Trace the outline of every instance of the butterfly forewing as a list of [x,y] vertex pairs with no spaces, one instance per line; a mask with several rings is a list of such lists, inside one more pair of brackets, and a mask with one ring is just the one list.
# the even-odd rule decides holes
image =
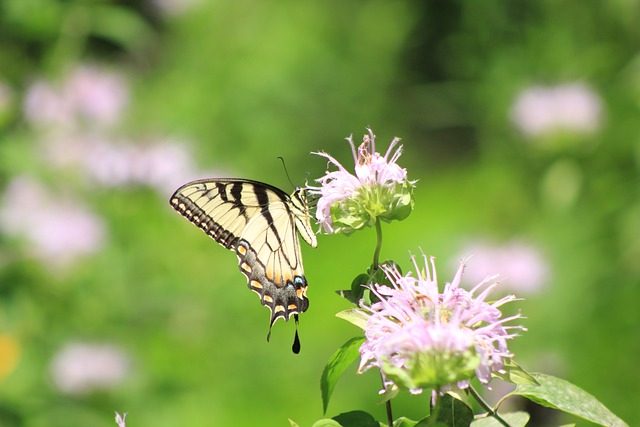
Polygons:
[[232,179],[210,179],[190,182],[179,188],[169,200],[173,208],[192,222],[224,247],[237,253],[240,271],[246,276],[249,288],[260,296],[261,302],[271,310],[270,326],[279,318],[287,320],[293,315],[304,312],[308,306],[306,294],[307,283],[303,270],[298,231],[313,248],[317,243],[311,226],[304,190],[297,190],[291,197],[275,187],[255,181]]

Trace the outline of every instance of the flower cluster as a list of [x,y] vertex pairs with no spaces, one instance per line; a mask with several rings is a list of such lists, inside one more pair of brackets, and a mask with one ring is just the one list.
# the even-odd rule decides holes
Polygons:
[[400,386],[418,394],[425,388],[443,389],[449,387],[467,388],[471,378],[475,376],[484,384],[488,383],[492,372],[502,372],[505,360],[512,357],[507,347],[507,341],[518,335],[512,330],[524,330],[523,326],[506,326],[507,322],[521,318],[519,314],[503,318],[499,306],[516,299],[512,294],[492,303],[485,301],[496,284],[497,276],[488,277],[470,291],[459,288],[465,264],[461,264],[452,282],[447,284],[440,294],[433,257],[428,263],[425,256],[425,270],[421,273],[414,258],[413,262],[417,272],[417,278],[408,275],[402,276],[396,267],[385,268],[385,273],[393,286],[374,285],[369,288],[378,300],[370,305],[361,301],[360,310],[366,319],[365,333],[366,339],[360,349],[361,359],[359,373],[376,366],[381,370],[385,378],[385,389],[388,391]]
[[373,226],[379,219],[388,222],[395,220],[402,220],[409,215],[413,207],[413,182],[407,180],[407,172],[396,163],[401,154],[402,146],[394,150],[399,141],[398,137],[392,141],[385,155],[380,155],[375,148],[375,134],[368,128],[368,134],[364,135],[363,141],[356,151],[352,137],[347,138],[352,150],[355,166],[355,175],[346,170],[336,159],[324,152],[313,153],[328,159],[338,169],[334,171],[327,171],[325,175],[317,180],[319,187],[309,187],[310,193],[321,196],[317,202],[316,217],[317,221],[327,233],[343,233],[348,234],[368,226]]
[[132,362],[128,354],[122,349],[112,344],[102,343],[71,342],[62,347],[55,356],[50,365],[50,371],[53,383],[58,390],[64,394],[80,396],[96,391],[107,390],[117,386],[124,382],[129,374]]
[[24,238],[28,242],[30,252],[53,271],[62,270],[78,258],[98,252],[103,246],[107,236],[105,224],[101,217],[97,215],[75,198],[50,192],[43,184],[27,176],[13,178],[0,201],[0,231],[6,235]]
[[111,126],[119,120],[129,102],[129,93],[126,81],[123,77],[110,71],[93,66],[84,65],[70,71],[69,76],[59,88],[45,81],[37,81],[27,91],[24,103],[24,111],[27,121],[35,126],[57,128],[55,127],[72,128],[77,127],[83,123],[89,123],[93,126]]
[[591,134],[598,130],[603,120],[603,108],[601,98],[588,86],[581,83],[567,83],[554,86],[533,86],[520,93],[511,109],[511,118],[515,125],[526,135],[530,137],[539,137],[560,130],[581,134]]
[[501,275],[501,288],[511,290],[521,296],[526,295],[532,295],[543,291],[550,278],[551,268],[541,249],[526,241],[517,239],[501,244],[497,244],[483,239],[467,242],[457,258],[457,260],[469,254],[473,254],[473,262],[465,270],[465,276],[468,282],[478,282],[484,279],[489,272],[499,271]]

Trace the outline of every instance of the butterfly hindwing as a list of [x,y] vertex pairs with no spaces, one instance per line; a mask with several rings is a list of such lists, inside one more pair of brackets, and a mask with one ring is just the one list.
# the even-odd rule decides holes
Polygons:
[[298,190],[291,196],[273,186],[255,181],[236,179],[205,179],[188,183],[179,188],[169,200],[173,208],[192,222],[224,247],[237,253],[240,271],[246,276],[249,288],[260,296],[261,303],[271,310],[270,327],[279,317],[288,320],[291,316],[304,312],[309,307],[306,295],[307,281],[304,275],[298,233],[312,246],[316,246],[315,235],[311,228],[304,190]]

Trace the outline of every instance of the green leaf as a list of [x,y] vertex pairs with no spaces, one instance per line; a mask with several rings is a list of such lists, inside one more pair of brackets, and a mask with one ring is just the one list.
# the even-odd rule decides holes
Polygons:
[[336,317],[343,319],[347,321],[364,330],[365,329],[368,318],[362,311],[355,309],[348,309],[337,313]]
[[291,419],[289,419],[290,425],[290,427],[299,427],[299,426],[296,422]]
[[113,42],[131,51],[142,42],[149,39],[152,35],[152,29],[140,16],[128,8],[107,4],[101,4],[92,8],[92,32]]
[[404,417],[400,417],[393,422],[393,427],[414,427],[419,422],[408,419]]
[[577,416],[600,425],[610,427],[628,427],[627,424],[616,416],[594,397],[580,388],[564,380],[548,375],[537,373],[531,375],[540,385],[519,384],[514,391],[506,395],[505,398],[516,395],[522,396],[540,405],[560,410]]
[[346,427],[380,427],[381,424],[371,415],[363,411],[352,411],[341,414],[332,418],[337,421],[339,426]]
[[438,404],[440,409],[437,415],[437,421],[442,422],[451,427],[465,427],[470,425],[474,418],[473,410],[465,403],[449,394],[444,394],[439,400]]
[[352,282],[351,287],[351,291],[355,299],[354,305],[355,304],[357,305],[359,299],[362,298],[365,288],[363,287],[370,283],[369,280],[369,275],[362,273],[355,278]]
[[[436,413],[419,421],[416,427],[427,426],[438,426],[440,425],[450,427],[469,427],[471,423],[474,419],[474,415],[472,410],[467,404],[460,400],[455,398],[449,394],[445,394],[439,398],[436,409]],[[436,417],[434,425],[431,419],[434,415]]]
[[340,423],[332,419],[320,419],[313,424],[312,427],[341,427]]
[[435,423],[431,423],[427,418],[425,419],[420,421],[414,426],[417,427],[449,427],[447,424],[436,421]]
[[358,299],[353,293],[351,290],[337,290],[336,293],[343,298],[355,305],[359,304],[358,303]]
[[323,404],[323,413],[326,413],[330,397],[339,379],[349,365],[358,358],[360,345],[364,342],[364,337],[354,337],[341,346],[331,357],[327,363],[322,374],[321,381],[321,388]]
[[[516,412],[503,414],[499,414],[502,419],[507,422],[510,427],[524,427],[528,422],[530,418],[529,414],[521,411]],[[488,417],[477,419],[471,423],[471,427],[505,427],[496,418],[491,416],[486,416]]]
[[510,360],[504,364],[505,373],[493,373],[492,375],[505,381],[514,384],[520,384],[539,385],[533,376],[525,371],[522,367],[512,360]]

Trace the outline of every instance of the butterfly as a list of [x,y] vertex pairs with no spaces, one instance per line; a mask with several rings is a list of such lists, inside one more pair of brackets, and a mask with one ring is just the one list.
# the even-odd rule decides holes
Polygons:
[[[317,239],[311,227],[309,210],[305,189],[296,189],[291,196],[271,185],[252,180],[229,178],[213,178],[193,181],[178,188],[169,200],[173,208],[224,247],[236,253],[240,270],[246,276],[249,289],[258,294],[263,305],[269,308],[271,315],[267,340],[269,340],[272,326],[278,318],[288,321],[293,315],[297,324],[299,314],[307,310],[309,303],[306,293],[308,284],[304,273],[298,233],[312,247],[317,247]],[[297,354],[300,349],[297,327],[292,351]]]

